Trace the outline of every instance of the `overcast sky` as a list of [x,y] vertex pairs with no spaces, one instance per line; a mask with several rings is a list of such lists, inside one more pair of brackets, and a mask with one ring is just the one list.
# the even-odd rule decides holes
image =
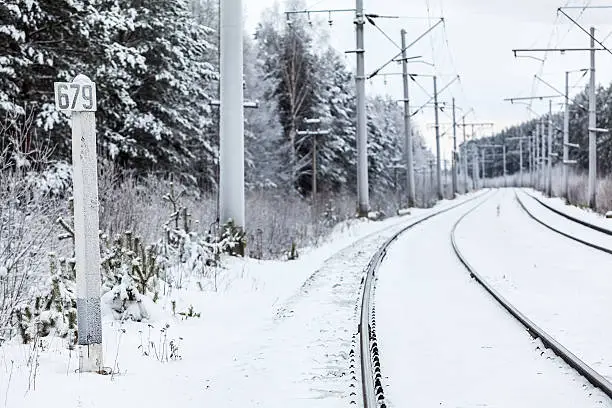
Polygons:
[[[544,64],[537,60],[528,58],[514,58],[512,49],[540,47],[589,47],[589,38],[566,18],[556,13],[557,8],[565,5],[580,7],[593,1],[584,0],[364,0],[367,13],[408,17],[445,17],[445,28],[439,27],[408,51],[411,56],[421,55],[424,60],[436,63],[435,73],[439,76],[439,90],[458,73],[462,80],[440,95],[440,100],[450,103],[452,97],[456,98],[457,106],[464,110],[473,108],[476,114],[468,116],[468,121],[494,122],[497,130],[528,119],[531,115],[524,105],[508,103],[502,100],[510,97],[555,94],[552,90],[534,80],[534,74],[539,73],[547,81],[563,91],[565,70],[588,68],[589,58],[588,52],[549,53]],[[397,53],[397,48],[374,27],[366,25],[366,73],[371,72]],[[407,30],[409,43],[425,31],[435,20],[402,18],[377,20],[378,26],[399,43],[401,27]],[[577,9],[565,11],[587,28],[592,25],[597,28],[596,38],[605,39],[612,31],[612,9],[594,9],[583,11]],[[333,16],[334,25],[328,28],[332,44],[341,51],[354,49],[355,37],[351,14],[337,14]],[[396,99],[402,98],[401,77],[389,76],[375,78],[367,84],[367,93],[389,94]],[[612,80],[612,55],[602,51],[597,53],[597,82],[606,85]],[[274,0],[245,0],[248,31],[254,27],[262,10],[274,3]],[[354,0],[307,0],[310,9],[355,8]],[[428,109],[415,117],[429,144],[433,144],[435,140],[428,125],[433,121],[433,111]],[[411,83],[411,104],[418,106],[428,99],[427,95],[416,83]],[[578,73],[572,75],[571,85],[577,85],[573,92],[578,92],[589,79]],[[423,64],[411,64],[410,71],[416,73],[431,74],[433,69]],[[548,111],[548,101],[533,103],[533,109],[539,112]],[[432,92],[431,78],[423,78],[418,81],[428,92]],[[391,63],[383,72],[391,73],[400,72],[400,66]],[[450,122],[450,109],[441,116],[441,122]],[[347,63],[354,68],[354,54],[347,54]],[[444,149],[448,153],[451,139],[445,136]],[[544,58],[544,53],[530,53],[535,57]],[[612,37],[604,44],[612,46]],[[558,104],[552,109],[562,109]],[[458,110],[457,117],[464,115]]]

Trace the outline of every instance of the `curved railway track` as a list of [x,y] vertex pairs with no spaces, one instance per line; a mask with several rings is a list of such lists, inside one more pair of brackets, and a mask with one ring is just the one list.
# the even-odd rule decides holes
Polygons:
[[[480,202],[464,213],[453,226],[451,233],[451,241],[454,252],[471,276],[511,315],[522,324],[533,338],[539,338],[545,346],[549,348],[594,386],[598,388],[612,399],[612,383],[594,370],[527,317],[515,307],[487,282],[469,262],[460,249],[455,234],[457,229],[463,220],[487,201],[492,194],[489,192],[453,206],[444,209],[417,220],[404,227],[385,242],[372,257],[366,269],[362,288],[359,333],[359,360],[361,368],[361,379],[363,404],[363,408],[386,408],[381,381],[382,377],[376,335],[372,297],[375,288],[373,284],[377,271],[385,256],[390,245],[399,238],[402,234],[416,226],[432,218],[473,201],[482,198]],[[516,199],[528,214],[535,218],[522,203],[517,194]]]
[[382,377],[378,353],[378,348],[376,340],[375,324],[373,324],[374,312],[372,306],[372,295],[374,290],[373,279],[380,265],[386,254],[388,247],[405,232],[422,223],[432,218],[473,201],[491,194],[487,192],[452,206],[448,207],[412,222],[396,233],[381,246],[370,260],[366,269],[362,289],[359,331],[359,359],[361,370],[362,399],[364,408],[386,408],[381,381]]
[[[520,197],[515,189],[515,199],[528,216],[545,227],[563,236],[587,246],[600,251],[610,254],[612,254],[612,249],[604,247],[583,239],[557,228],[552,226],[536,216],[532,211],[530,211]],[[551,211],[575,223],[597,232],[612,236],[612,231],[606,229],[571,216],[550,206],[532,195],[526,193],[530,198],[534,199],[537,203]]]

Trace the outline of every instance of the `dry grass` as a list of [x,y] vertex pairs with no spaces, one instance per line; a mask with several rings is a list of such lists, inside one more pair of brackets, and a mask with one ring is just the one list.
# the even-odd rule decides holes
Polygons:
[[[563,169],[559,166],[555,166],[552,171],[552,196],[565,198],[568,204],[584,208],[588,208],[588,174],[583,171],[570,170],[568,177],[568,192],[567,197],[564,197],[565,193],[563,183]],[[598,178],[597,193],[596,211],[600,213],[604,213],[612,210],[612,177],[608,177]],[[531,179],[535,180],[535,184],[534,188],[542,192],[546,192],[544,178],[540,175],[532,175],[529,173],[524,173],[524,186],[531,186]],[[503,187],[504,183],[503,178],[486,179],[486,187]],[[509,187],[517,187],[519,184],[519,176],[515,174],[507,177]]]

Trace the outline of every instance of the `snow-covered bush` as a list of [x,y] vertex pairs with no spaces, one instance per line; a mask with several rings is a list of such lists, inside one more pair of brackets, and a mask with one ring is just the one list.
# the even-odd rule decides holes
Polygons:
[[221,252],[227,253],[231,256],[244,256],[246,248],[246,233],[240,228],[236,226],[233,220],[229,220],[226,224],[223,225],[222,232],[219,240],[217,243]]
[[27,177],[28,184],[34,193],[40,196],[62,196],[71,192],[72,188],[72,165],[64,161],[60,161],[58,162],[50,163],[48,167],[41,171],[32,171],[28,172]]
[[50,265],[50,275],[45,290],[35,296],[33,303],[22,307],[16,311],[18,322],[18,327],[23,343],[27,343],[39,337],[45,337],[53,333],[58,336],[68,338],[69,347],[73,347],[76,343],[77,338],[76,289],[74,260],[58,259],[56,253],[49,253]]
[[140,237],[134,237],[132,233],[128,231],[121,236],[117,236],[110,244],[107,237],[102,235],[102,241],[106,246],[101,262],[102,272],[102,302],[108,305],[117,319],[129,319],[140,321],[149,317],[149,313],[146,309],[144,297],[148,296],[156,301],[159,295],[159,276],[163,267],[158,261],[158,250],[156,246],[145,246]]

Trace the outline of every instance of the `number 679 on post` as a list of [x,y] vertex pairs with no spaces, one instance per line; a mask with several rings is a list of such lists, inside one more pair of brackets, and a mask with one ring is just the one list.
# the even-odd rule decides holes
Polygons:
[[55,104],[57,109],[61,111],[96,111],[97,106],[96,95],[96,88],[95,83],[91,82],[86,77],[80,76],[72,82],[54,82]]

